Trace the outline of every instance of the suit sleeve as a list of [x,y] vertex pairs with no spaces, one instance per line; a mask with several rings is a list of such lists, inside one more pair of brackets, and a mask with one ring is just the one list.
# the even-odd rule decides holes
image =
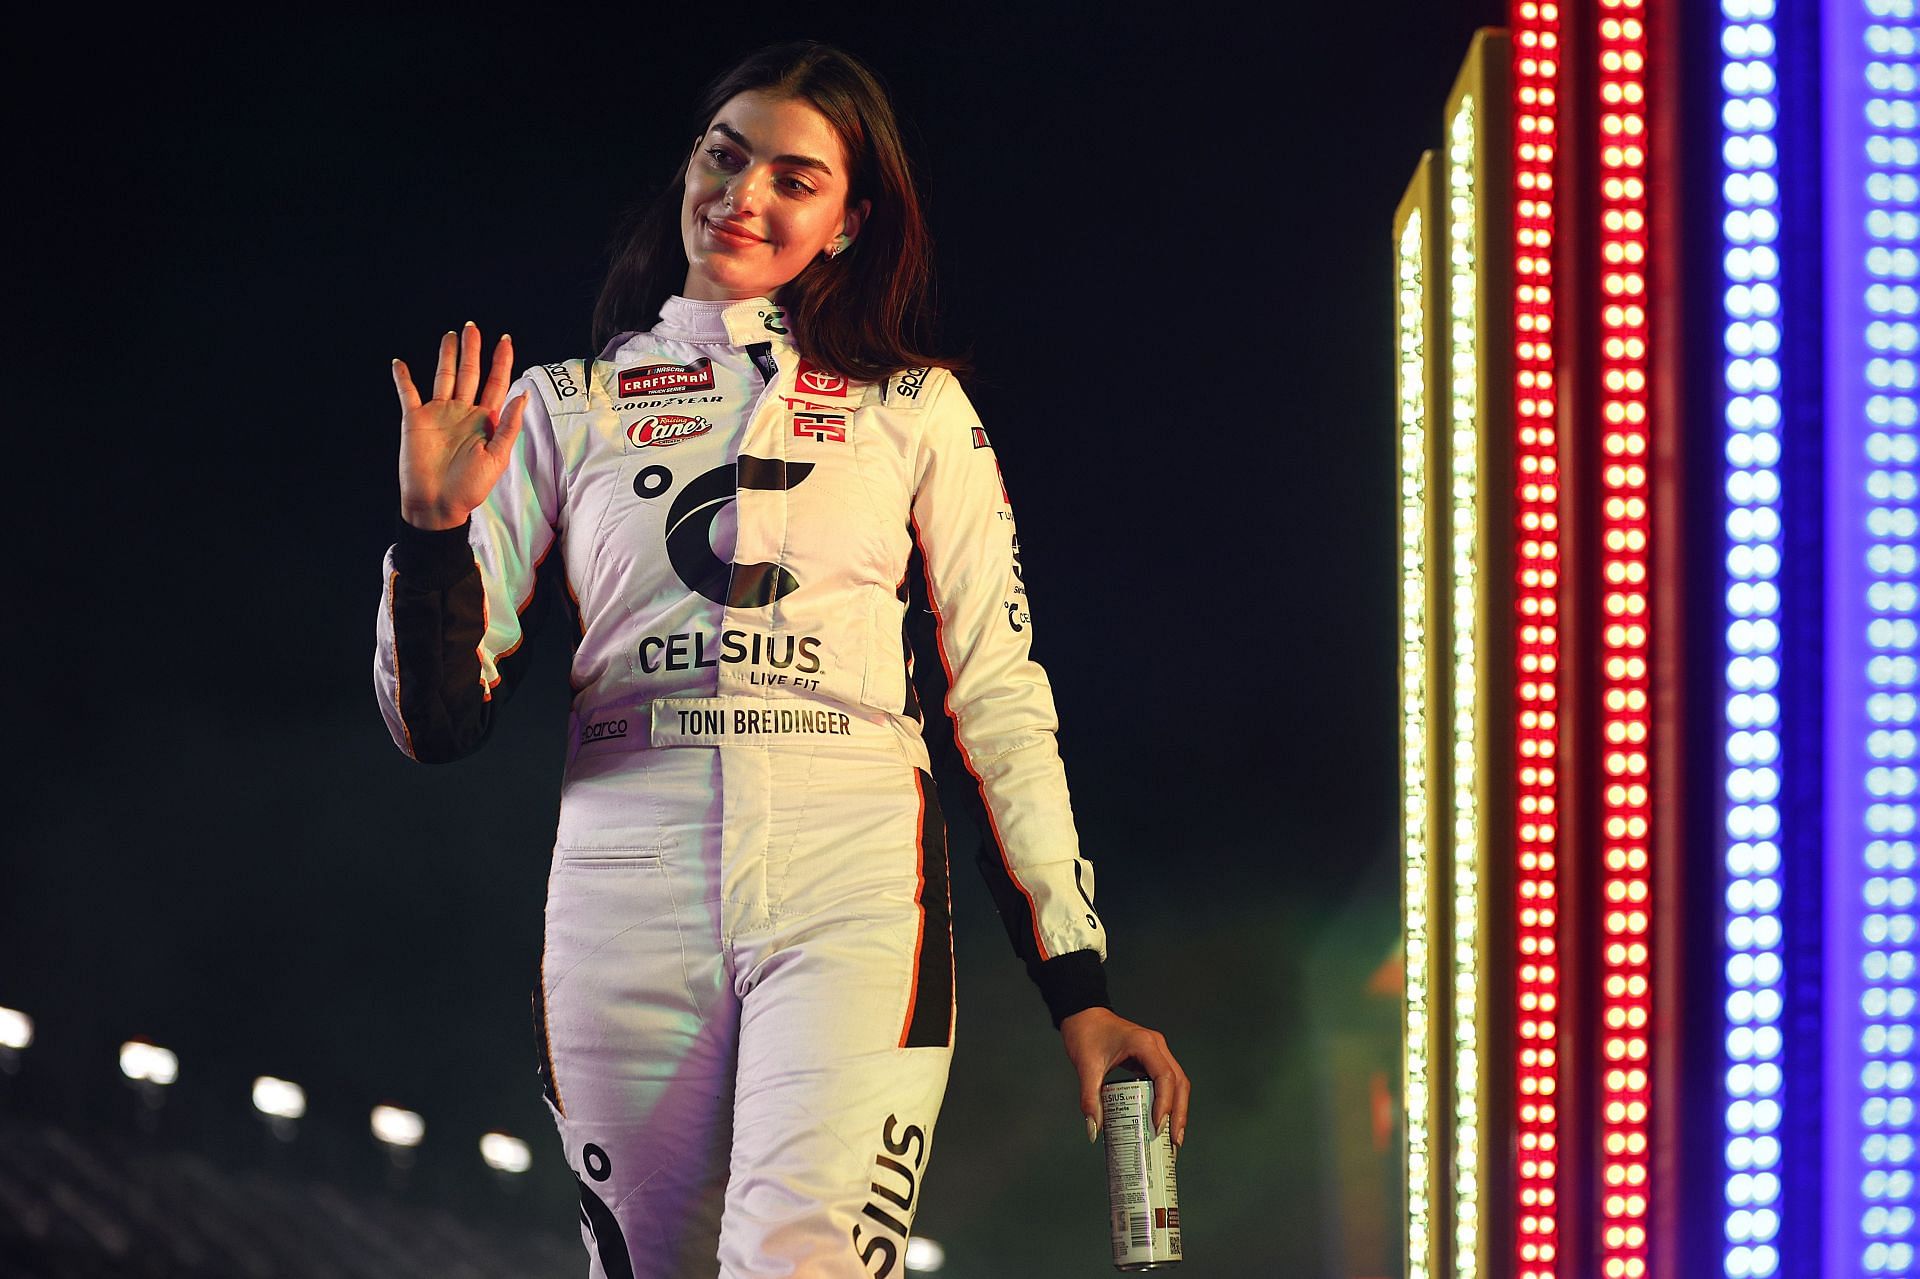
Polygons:
[[491,730],[495,710],[511,689],[525,658],[523,622],[531,624],[538,615],[533,608],[541,579],[559,575],[541,570],[557,544],[563,490],[552,421],[534,379],[524,376],[508,393],[528,395],[522,429],[507,468],[486,501],[462,527],[443,531],[421,531],[401,521],[397,539],[385,559],[383,595],[377,619],[374,677],[376,695],[393,740],[404,753],[423,763],[449,762],[475,752]]
[[1075,1011],[1108,1004],[1104,970],[1106,935],[1093,907],[1094,869],[1081,855],[1057,742],[1057,716],[1048,678],[1030,654],[1032,623],[1022,574],[1017,533],[995,455],[970,401],[952,375],[942,372],[924,416],[912,515],[947,684],[946,706],[960,757],[978,789],[985,816],[980,866],[1017,954],[1025,961],[1056,1025]]

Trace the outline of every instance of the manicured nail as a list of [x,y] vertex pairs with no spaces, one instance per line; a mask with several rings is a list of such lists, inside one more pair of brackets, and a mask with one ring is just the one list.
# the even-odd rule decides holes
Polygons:
[[498,341],[503,343],[509,341],[511,334],[503,332],[499,337]]
[[1186,1130],[1184,1126],[1175,1134],[1175,1146],[1184,1147],[1185,1134]]
[[1098,1141],[1100,1133],[1100,1126],[1097,1120],[1091,1116],[1085,1116],[1085,1122],[1088,1140],[1090,1144]]
[[463,327],[467,328],[471,328],[475,327],[475,323],[470,320],[465,322]]
[[1171,1118],[1169,1114],[1168,1116],[1162,1118],[1157,1134],[1158,1137],[1165,1138],[1169,1136],[1171,1129]]

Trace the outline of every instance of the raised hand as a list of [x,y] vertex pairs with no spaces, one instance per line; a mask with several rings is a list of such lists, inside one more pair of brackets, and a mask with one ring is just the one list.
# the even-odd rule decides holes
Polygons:
[[483,389],[480,384],[481,331],[470,321],[458,334],[450,330],[441,339],[431,398],[423,403],[404,362],[395,358],[391,369],[402,410],[399,473],[402,517],[410,524],[429,531],[458,527],[483,502],[504,470],[521,427],[526,395],[503,404],[510,383],[513,355],[510,335],[500,335]]

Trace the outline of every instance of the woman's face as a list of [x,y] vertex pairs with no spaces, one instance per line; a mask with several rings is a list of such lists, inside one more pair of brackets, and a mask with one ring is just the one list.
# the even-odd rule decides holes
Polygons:
[[843,251],[857,233],[870,205],[865,199],[848,208],[849,166],[837,133],[817,109],[804,101],[751,90],[735,96],[721,108],[693,149],[687,171],[680,227],[689,268],[683,295],[698,300],[719,300],[764,296],[777,301],[778,290],[833,245]]

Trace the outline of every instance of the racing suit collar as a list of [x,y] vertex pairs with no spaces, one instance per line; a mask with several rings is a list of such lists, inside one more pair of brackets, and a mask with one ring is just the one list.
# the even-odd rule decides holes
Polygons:
[[663,304],[659,323],[652,332],[659,337],[701,344],[722,343],[737,347],[772,341],[790,342],[785,311],[764,297],[735,300],[701,301],[673,295]]

